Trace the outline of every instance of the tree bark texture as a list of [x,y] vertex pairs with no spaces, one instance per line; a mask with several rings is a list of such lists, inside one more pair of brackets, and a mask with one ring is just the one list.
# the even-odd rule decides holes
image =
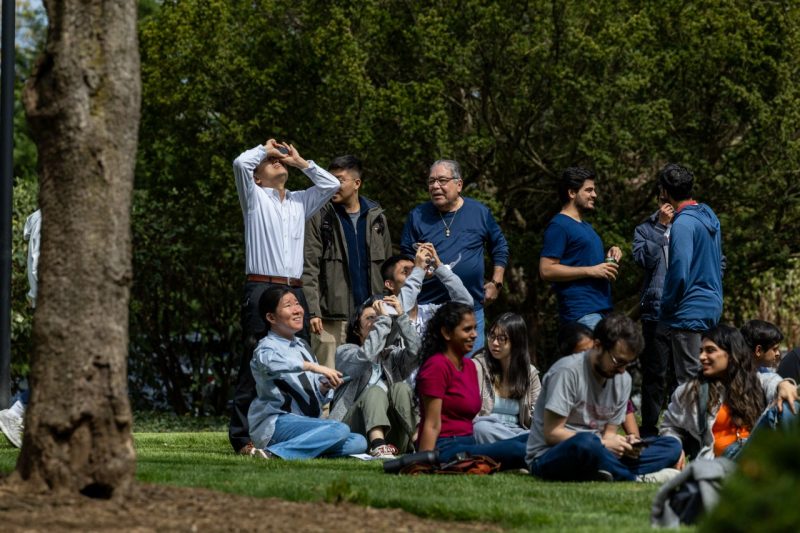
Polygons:
[[22,450],[15,476],[35,487],[60,492],[77,492],[96,497],[123,496],[131,485],[136,467],[131,433],[132,417],[127,395],[127,373],[129,293],[132,278],[131,259],[130,212],[140,109],[140,70],[137,37],[137,2],[133,0],[44,0],[49,22],[46,48],[23,94],[28,120],[39,152],[42,231],[39,296],[34,320],[31,391]]

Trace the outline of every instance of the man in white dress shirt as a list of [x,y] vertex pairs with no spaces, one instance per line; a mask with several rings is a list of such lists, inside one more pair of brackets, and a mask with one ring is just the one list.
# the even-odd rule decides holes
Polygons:
[[[308,314],[307,305],[302,291],[303,253],[305,222],[319,210],[339,189],[340,183],[338,179],[311,161],[304,160],[293,146],[270,139],[264,144],[244,152],[232,163],[238,194],[244,217],[246,269],[246,279],[242,309],[243,348],[229,431],[229,439],[236,452],[249,455],[254,449],[250,439],[247,419],[249,406],[256,395],[255,383],[250,367],[253,350],[264,331],[264,319],[257,313],[260,295],[271,285],[285,285],[290,287],[306,311],[306,325]],[[288,173],[287,166],[298,168],[315,184],[306,190],[293,192],[285,189]]]

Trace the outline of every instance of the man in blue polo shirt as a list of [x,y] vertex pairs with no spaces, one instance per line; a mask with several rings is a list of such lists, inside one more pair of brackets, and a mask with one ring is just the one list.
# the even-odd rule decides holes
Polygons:
[[[419,205],[409,213],[401,236],[401,252],[410,257],[416,256],[414,245],[427,242],[432,243],[442,263],[451,265],[453,270],[473,297],[478,333],[473,352],[484,345],[484,305],[488,305],[496,299],[502,287],[509,254],[507,241],[487,206],[475,200],[461,196],[463,181],[459,164],[452,160],[438,160],[431,166],[427,183],[431,201]],[[425,281],[417,301],[421,304],[443,304],[451,299],[448,290],[435,276]],[[488,281],[484,279],[484,253],[486,249],[492,258],[493,269]]]
[[570,167],[563,172],[558,187],[559,198],[563,209],[551,219],[545,231],[543,248],[540,256],[539,269],[541,278],[552,283],[558,299],[559,313],[562,324],[577,321],[593,330],[602,317],[612,309],[610,282],[616,279],[618,272],[618,264],[622,256],[621,250],[614,245],[605,253],[602,240],[589,223],[583,220],[584,215],[594,210],[597,196],[594,171],[579,167]]

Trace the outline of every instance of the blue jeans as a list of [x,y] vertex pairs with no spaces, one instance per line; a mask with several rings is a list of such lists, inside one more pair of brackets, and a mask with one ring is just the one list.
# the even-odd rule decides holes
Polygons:
[[307,459],[321,456],[336,457],[346,456],[365,452],[367,448],[367,443],[364,436],[356,433],[351,433],[349,427],[345,424],[334,420],[315,418],[291,414],[282,414],[277,417],[274,433],[266,449],[273,454],[283,459]]
[[485,326],[484,309],[482,308],[475,308],[474,313],[476,324],[477,337],[472,350],[465,357],[471,358],[479,350],[484,346],[485,342],[484,334]]
[[594,331],[595,327],[602,319],[604,315],[600,313],[590,313],[579,318],[576,322],[586,326],[591,330]]
[[779,413],[776,405],[774,405],[766,409],[754,426],[754,430],[751,434],[757,430],[772,429],[770,430],[780,429],[785,429],[791,426],[800,416],[800,401],[795,401],[795,408],[797,414],[792,413],[787,402],[783,402],[783,412]]
[[614,480],[634,481],[637,475],[650,473],[676,465],[683,447],[679,440],[671,437],[659,437],[651,444],[643,449],[639,458],[635,459],[625,457],[619,458],[606,449],[598,435],[588,432],[579,432],[574,436],[556,445],[534,460],[531,466],[531,474],[544,479],[560,481],[588,481],[594,479],[598,470],[604,470],[612,474]]
[[454,459],[459,452],[467,452],[473,455],[485,455],[501,463],[501,470],[525,468],[526,466],[524,461],[528,436],[527,432],[516,437],[487,444],[478,444],[472,436],[441,437],[437,439],[436,447],[439,451],[440,462],[448,462]]

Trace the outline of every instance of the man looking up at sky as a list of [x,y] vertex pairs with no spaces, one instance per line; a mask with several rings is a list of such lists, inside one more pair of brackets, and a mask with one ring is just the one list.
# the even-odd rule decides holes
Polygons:
[[[248,424],[248,409],[256,394],[255,384],[250,365],[253,352],[258,341],[265,332],[265,318],[258,313],[259,298],[268,287],[276,285],[289,286],[305,310],[306,321],[308,316],[306,301],[302,291],[303,253],[305,222],[325,204],[340,187],[339,180],[313,162],[304,160],[293,146],[270,139],[266,143],[244,152],[235,159],[233,167],[238,195],[244,219],[246,278],[242,308],[243,347],[229,430],[229,438],[234,450],[241,454],[254,455],[261,451],[254,447],[250,439]],[[301,170],[314,184],[309,189],[294,192],[286,189],[288,174],[287,165]]]

